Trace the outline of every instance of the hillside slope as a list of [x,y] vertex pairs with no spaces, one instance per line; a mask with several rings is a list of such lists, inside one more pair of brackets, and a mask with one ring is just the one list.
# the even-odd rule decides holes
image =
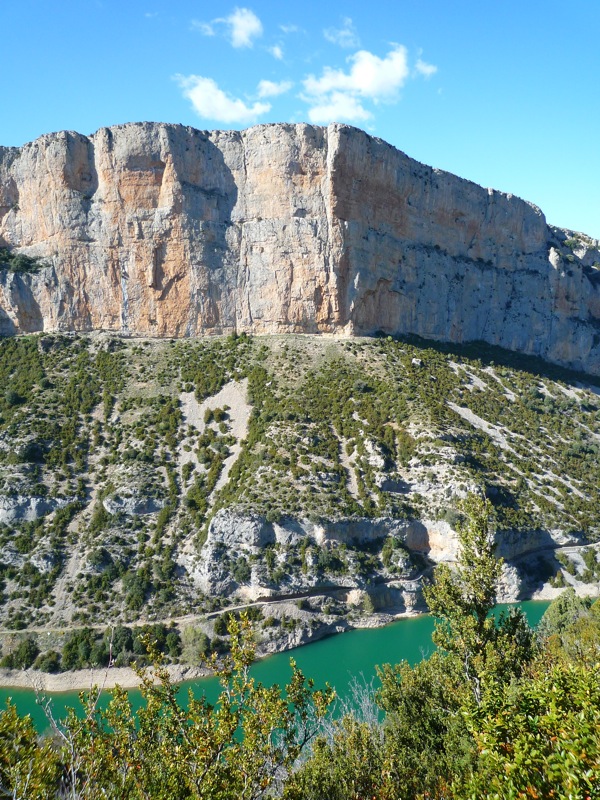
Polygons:
[[202,615],[219,608],[269,597],[315,595],[343,618],[355,607],[397,613],[422,606],[418,584],[432,563],[455,558],[458,501],[473,489],[484,489],[497,508],[499,553],[507,558],[502,598],[515,599],[570,583],[593,594],[598,586],[597,543],[600,537],[600,389],[583,376],[483,345],[468,350],[390,339],[334,339],[307,336],[243,337],[170,341],[117,339],[107,334],[84,336],[55,334],[18,337],[0,342],[0,377],[5,390],[0,401],[0,544],[3,588],[0,617],[3,630],[170,618],[187,614]]

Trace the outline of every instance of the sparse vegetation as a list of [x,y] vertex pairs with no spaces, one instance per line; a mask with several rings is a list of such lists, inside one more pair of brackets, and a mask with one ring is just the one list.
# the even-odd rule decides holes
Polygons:
[[25,273],[36,272],[46,265],[42,260],[30,257],[24,254],[14,252],[6,247],[0,247],[0,270],[7,269],[12,272],[19,273]]
[[[215,599],[199,591],[189,576],[214,516],[224,509],[284,526],[293,518],[314,524],[374,518],[441,520],[455,529],[461,521],[456,502],[468,491],[479,486],[494,505],[499,528],[512,528],[525,537],[532,528],[579,533],[589,545],[580,558],[559,554],[548,575],[557,587],[566,581],[594,582],[600,573],[595,543],[600,535],[600,396],[589,388],[590,379],[537,361],[477,344],[464,348],[388,338],[326,341],[297,337],[227,337],[211,340],[129,342],[106,335],[89,337],[57,334],[4,339],[0,344],[0,491],[17,510],[0,525],[0,615],[5,632],[61,621],[65,608],[73,611],[73,624],[84,628],[100,615],[112,624],[127,624],[143,614],[152,619],[212,611]],[[392,578],[420,574],[428,565],[387,534],[372,544],[333,541],[319,547],[305,535],[284,544],[272,540],[253,550],[218,554],[226,594],[253,581],[284,591],[311,581],[367,581],[376,575]],[[251,416],[243,439],[236,435],[235,411],[213,397],[233,380],[247,380]],[[193,423],[181,402],[191,395],[198,411]],[[36,519],[24,519],[19,503],[34,503]]]

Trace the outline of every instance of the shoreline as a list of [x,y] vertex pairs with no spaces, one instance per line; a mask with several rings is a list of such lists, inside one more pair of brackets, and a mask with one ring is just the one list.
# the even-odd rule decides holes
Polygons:
[[[0,690],[16,689],[57,694],[76,691],[90,691],[94,686],[109,690],[118,685],[125,689],[134,689],[140,686],[140,678],[131,667],[99,667],[94,669],[78,670],[60,673],[46,673],[35,670],[24,670],[0,669]],[[166,665],[172,680],[176,683],[208,677],[213,673],[206,668],[180,664]]]
[[[99,667],[91,669],[77,670],[59,673],[46,673],[35,670],[17,670],[0,668],[0,690],[15,689],[59,694],[76,691],[89,691],[95,686],[108,690],[118,686],[125,689],[137,689],[141,681],[137,673],[131,667]],[[280,653],[287,652],[311,643],[352,630],[382,627],[398,620],[413,618],[428,613],[420,611],[408,611],[396,614],[375,613],[355,620],[353,624],[323,625],[317,630],[302,629],[301,634],[310,634],[297,640],[280,641],[283,646],[271,648],[258,645],[255,662]],[[211,677],[215,673],[207,667],[178,664],[165,665],[173,682],[179,684],[188,681]]]
[[[108,690],[118,686],[125,689],[137,689],[142,681],[135,670],[129,667],[99,667],[58,673],[46,673],[35,670],[16,670],[0,667],[0,690],[15,689],[59,694],[78,691],[89,691],[95,686]],[[255,662],[277,654],[290,651],[311,643],[352,630],[383,627],[396,621],[421,616],[429,612],[414,607],[400,612],[376,612],[360,616],[351,621],[344,619],[323,623],[316,629],[302,628],[285,640],[257,643]],[[214,673],[209,667],[169,663],[166,667],[173,683],[178,684],[188,681],[211,677]],[[523,601],[548,602],[556,598],[564,590],[544,585],[542,589],[531,593]],[[579,596],[600,597],[600,587],[584,587],[580,586],[573,587]],[[500,603],[517,604],[521,601],[500,599]]]

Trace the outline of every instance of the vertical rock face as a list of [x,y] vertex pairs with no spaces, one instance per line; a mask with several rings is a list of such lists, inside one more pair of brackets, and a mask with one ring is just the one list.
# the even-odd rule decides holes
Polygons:
[[255,333],[408,333],[457,342],[481,340],[600,374],[600,255],[597,242],[547,227],[541,211],[515,197],[495,192],[418,163],[383,142],[349,126],[266,125],[239,132],[203,132],[176,125],[141,123],[102,129],[89,138],[72,132],[51,133],[21,148],[0,148],[0,245],[44,260],[46,267],[31,273],[0,271],[0,334],[34,331],[107,329],[133,335],[184,336],[245,331]]

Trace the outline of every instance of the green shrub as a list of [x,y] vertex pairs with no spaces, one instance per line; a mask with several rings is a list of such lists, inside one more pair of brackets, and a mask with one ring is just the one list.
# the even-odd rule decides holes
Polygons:
[[29,273],[36,272],[40,269],[45,266],[44,262],[39,259],[29,257],[23,254],[19,254],[12,251],[6,247],[0,247],[0,269],[7,269],[13,272],[20,273]]
[[33,637],[28,637],[21,642],[20,642],[13,654],[14,667],[17,669],[27,669],[32,666],[39,653],[39,648],[36,641]]
[[56,673],[60,671],[61,665],[61,657],[59,653],[53,650],[49,650],[39,655],[34,663],[34,669],[47,673]]
[[224,615],[220,615],[215,618],[214,623],[214,631],[215,635],[220,637],[227,634],[227,619]]
[[184,628],[181,635],[182,647],[181,659],[184,663],[199,666],[204,660],[210,651],[211,645],[210,638],[200,629],[194,626],[190,625]]
[[13,389],[9,389],[5,393],[4,399],[6,404],[10,407],[16,406],[22,403],[24,399],[20,394]]
[[240,584],[247,583],[251,577],[251,570],[246,558],[242,556],[239,556],[233,569],[233,576],[236,582]]

